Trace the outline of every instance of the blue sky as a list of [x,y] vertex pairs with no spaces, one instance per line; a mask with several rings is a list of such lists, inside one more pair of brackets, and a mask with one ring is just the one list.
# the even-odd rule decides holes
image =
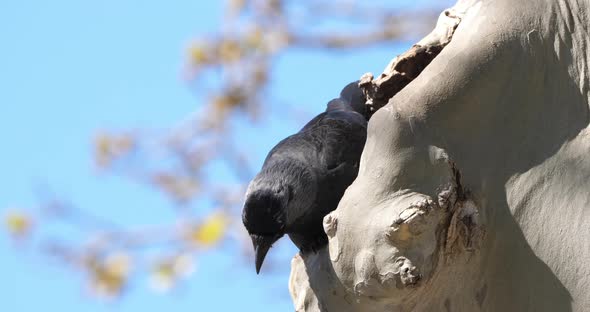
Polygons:
[[[173,219],[168,199],[152,189],[120,177],[98,174],[93,165],[91,139],[98,129],[168,128],[196,109],[199,101],[181,78],[185,50],[190,40],[218,29],[222,10],[221,1],[159,1],[119,0],[85,1],[63,0],[41,1],[0,1],[0,141],[2,145],[0,167],[0,215],[10,208],[33,207],[37,202],[32,190],[37,183],[46,182],[59,194],[94,214],[108,217],[126,225],[156,225]],[[4,301],[0,307],[3,311],[193,311],[201,310],[234,311],[289,311],[293,308],[286,288],[290,263],[279,263],[281,271],[256,277],[252,263],[236,258],[240,255],[227,246],[198,257],[196,272],[185,286],[169,295],[155,295],[142,279],[135,280],[126,296],[114,303],[102,303],[85,294],[81,276],[47,262],[34,253],[33,245],[18,249],[5,235],[0,235],[0,292]],[[335,53],[312,51],[292,51],[281,57],[276,64],[271,95],[298,105],[313,114],[320,112],[326,102],[337,95],[341,87],[368,71],[379,73],[391,57],[411,44],[389,46]],[[267,125],[244,129],[241,140],[250,146],[258,168],[266,153],[276,142],[302,125],[272,119]],[[292,246],[285,239],[278,252],[294,253]],[[323,84],[307,79],[310,70],[318,74]],[[260,141],[261,129],[268,130]]]

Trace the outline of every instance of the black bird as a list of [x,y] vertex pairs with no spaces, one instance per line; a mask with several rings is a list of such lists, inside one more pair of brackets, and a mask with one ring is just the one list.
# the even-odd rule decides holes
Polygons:
[[336,208],[346,189],[357,176],[360,158],[366,140],[367,124],[365,116],[365,99],[355,81],[345,87],[338,98],[329,102],[326,111],[318,115],[309,122],[297,133],[288,137],[277,144],[268,154],[261,170],[251,182],[248,187],[242,216],[243,222],[251,237],[255,252],[256,273],[259,272],[268,250],[279,239],[286,233],[303,254],[316,251],[328,242],[322,223],[323,217]]

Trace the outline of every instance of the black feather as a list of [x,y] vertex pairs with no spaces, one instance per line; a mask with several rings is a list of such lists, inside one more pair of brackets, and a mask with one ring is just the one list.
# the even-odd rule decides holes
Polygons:
[[[327,243],[327,237],[323,230],[322,221],[324,216],[336,208],[347,187],[352,183],[358,173],[360,157],[365,143],[367,122],[364,116],[364,97],[356,83],[350,83],[341,93],[341,97],[328,102],[326,111],[318,115],[309,122],[297,133],[279,142],[269,153],[260,172],[249,185],[243,212],[243,221],[246,228],[253,238],[254,247],[257,252],[257,269],[258,271],[268,248],[259,248],[261,237],[272,238],[264,240],[266,244],[272,244],[284,234],[288,234],[297,247],[304,253],[317,250]],[[258,250],[262,250],[263,255],[258,255]]]

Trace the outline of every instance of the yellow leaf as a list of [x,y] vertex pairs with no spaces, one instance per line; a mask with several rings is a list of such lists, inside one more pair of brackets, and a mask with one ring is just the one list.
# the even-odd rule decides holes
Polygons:
[[165,292],[171,289],[175,285],[177,277],[175,273],[173,264],[168,261],[162,261],[155,266],[151,274],[150,282],[152,287],[157,291],[161,292]]
[[261,29],[257,27],[252,30],[246,35],[245,42],[248,47],[254,49],[259,49],[263,44],[264,43],[263,39],[263,33]]
[[189,48],[189,55],[190,59],[194,65],[201,65],[210,63],[211,61],[209,54],[207,51],[205,46],[195,44]]
[[221,240],[226,230],[228,221],[226,216],[221,213],[215,213],[207,218],[204,222],[190,231],[189,236],[189,240],[192,242],[200,245],[209,246],[215,245],[217,243]]
[[124,253],[113,253],[106,258],[104,262],[104,266],[107,271],[114,275],[125,276],[129,274],[131,267],[131,260],[130,256]]
[[111,165],[113,161],[123,157],[131,152],[135,146],[135,138],[130,134],[118,134],[116,135],[104,133],[100,133],[95,138],[95,158],[97,165],[101,168],[105,168]]
[[127,254],[121,253],[116,253],[110,255],[102,261],[94,258],[87,260],[87,268],[90,274],[90,287],[94,294],[102,297],[111,298],[120,295],[127,282],[131,264],[131,259]]
[[26,236],[30,233],[32,226],[32,220],[30,216],[23,212],[14,211],[9,213],[5,216],[5,225],[9,233],[16,238],[21,238]]
[[192,256],[185,254],[180,254],[173,257],[166,258],[159,260],[152,269],[150,283],[153,289],[159,292],[165,292],[171,290],[176,284],[180,278],[186,277],[194,271],[194,262]]
[[229,39],[227,39],[220,42],[217,48],[217,52],[221,60],[225,62],[230,63],[235,62],[242,58],[242,49],[237,41]]

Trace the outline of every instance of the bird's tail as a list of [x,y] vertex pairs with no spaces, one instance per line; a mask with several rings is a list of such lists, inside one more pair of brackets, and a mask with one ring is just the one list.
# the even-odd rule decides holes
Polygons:
[[359,113],[364,116],[366,116],[366,104],[365,106],[366,99],[362,91],[358,85],[358,81],[353,82],[344,87],[340,94],[340,97],[332,100],[328,103],[327,111],[339,110],[350,111],[354,111]]

